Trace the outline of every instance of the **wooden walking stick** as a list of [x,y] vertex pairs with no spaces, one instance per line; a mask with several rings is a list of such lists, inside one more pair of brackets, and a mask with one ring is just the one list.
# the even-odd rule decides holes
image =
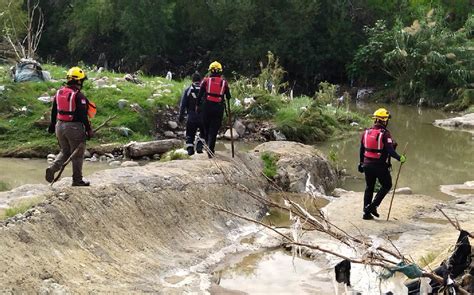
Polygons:
[[228,110],[227,115],[228,113],[228,121],[230,130],[231,140],[231,146],[232,158],[234,158],[234,142],[233,133],[232,118],[231,113],[230,100],[226,98],[227,102]]
[[[81,142],[71,154],[68,158],[62,165],[57,176],[56,175],[54,179],[50,184],[51,187],[56,181],[58,181],[62,174],[65,168],[69,163],[75,157],[78,152],[85,144],[84,141],[82,144]],[[109,121],[110,121],[116,117],[116,115],[112,115],[114,116],[111,116],[95,129],[94,128],[94,133],[98,132],[100,129],[107,125]]]
[[[392,197],[391,199],[388,213],[387,218],[386,220],[388,221],[389,219],[392,206],[393,200],[394,200],[395,192],[397,185],[401,169],[402,169],[403,163],[400,163],[400,166],[397,175],[394,188],[393,189]],[[408,143],[405,144],[404,150],[402,155],[405,155],[407,149]]]

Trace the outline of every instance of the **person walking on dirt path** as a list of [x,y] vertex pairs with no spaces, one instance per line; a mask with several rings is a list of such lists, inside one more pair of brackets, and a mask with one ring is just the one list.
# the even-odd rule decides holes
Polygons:
[[[362,135],[360,147],[360,162],[358,166],[358,172],[365,173],[366,187],[364,196],[363,219],[369,220],[379,216],[377,209],[386,195],[392,187],[392,181],[390,173],[390,166],[389,161],[391,156],[402,163],[406,161],[405,155],[399,155],[395,150],[394,146],[395,144],[387,127],[389,120],[391,117],[388,111],[384,108],[379,108],[374,112],[373,117],[375,120],[374,125],[370,128],[365,130]],[[373,200],[373,195],[377,178],[382,187],[380,189]]]
[[88,117],[89,102],[85,95],[80,91],[87,77],[84,71],[78,67],[72,67],[66,74],[67,81],[66,85],[60,88],[55,95],[51,112],[51,123],[48,129],[48,133],[56,133],[61,150],[55,160],[46,170],[45,178],[49,183],[53,182],[55,172],[59,171],[64,163],[76,149],[79,149],[72,159],[73,179],[72,186],[89,186],[89,182],[83,180],[82,169],[86,138],[89,139],[94,135]]
[[[201,75],[198,73],[194,73],[192,77],[192,84],[184,90],[183,94],[181,99],[178,120],[181,124],[183,122],[186,115],[187,115],[186,128],[186,147],[187,151],[190,156],[194,154],[194,147],[196,142],[196,153],[202,153],[203,147],[203,141],[206,137],[203,129],[203,125],[202,118],[200,113],[198,113],[197,100],[200,89],[201,79]],[[200,133],[196,139],[196,135],[198,128]]]
[[204,128],[205,138],[206,143],[211,153],[207,152],[210,158],[214,154],[215,150],[216,137],[221,126],[225,107],[225,101],[231,98],[230,90],[227,81],[222,78],[222,66],[219,62],[215,61],[209,65],[210,76],[203,79],[198,96],[198,106],[201,108]]

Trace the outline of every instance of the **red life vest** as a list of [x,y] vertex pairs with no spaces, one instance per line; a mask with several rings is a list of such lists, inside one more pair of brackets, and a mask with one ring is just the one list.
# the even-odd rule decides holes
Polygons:
[[383,137],[385,130],[382,128],[378,129],[376,128],[369,128],[371,129],[366,129],[363,138],[364,152],[364,156],[367,158],[376,159],[380,159],[381,157],[384,146],[383,141]]
[[58,90],[56,94],[57,111],[57,119],[63,121],[69,122],[74,120],[74,115],[76,108],[76,95],[78,91],[76,91],[68,87],[63,87]]
[[207,81],[207,86],[206,90],[207,94],[207,100],[218,103],[222,101],[223,100],[226,87],[227,83],[225,80],[218,76],[214,77],[211,77],[205,78],[204,82],[205,81]]

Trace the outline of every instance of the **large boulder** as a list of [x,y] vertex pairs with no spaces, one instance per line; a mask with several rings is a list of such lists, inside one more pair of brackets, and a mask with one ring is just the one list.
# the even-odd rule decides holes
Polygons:
[[308,192],[313,193],[318,192],[324,194],[331,192],[335,187],[337,180],[337,175],[334,168],[332,167],[322,153],[313,147],[299,143],[287,141],[272,141],[261,144],[253,150],[259,153],[268,152],[276,154],[279,158],[277,162],[277,174],[275,178],[276,183],[285,190],[292,192]]
[[474,130],[474,113],[470,113],[460,117],[457,117],[446,119],[435,120],[433,124],[438,127],[441,127],[451,129],[455,128],[458,129],[463,129]]

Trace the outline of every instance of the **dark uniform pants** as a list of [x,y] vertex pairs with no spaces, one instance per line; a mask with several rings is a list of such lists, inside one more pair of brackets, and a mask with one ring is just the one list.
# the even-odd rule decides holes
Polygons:
[[83,177],[82,172],[83,160],[85,149],[86,136],[84,126],[81,122],[70,122],[58,121],[55,130],[56,134],[61,150],[55,160],[50,167],[54,172],[59,171],[63,164],[78,147],[79,149],[71,161],[72,162],[73,176],[72,174],[73,183],[81,181]]
[[214,153],[215,149],[216,138],[219,130],[221,126],[224,112],[224,103],[217,103],[206,101],[204,104],[202,112],[203,117],[204,131],[206,137],[205,138],[206,143],[211,151]]
[[207,140],[206,139],[205,133],[203,129],[203,124],[201,115],[197,113],[193,113],[189,112],[186,124],[186,147],[194,147],[194,143],[196,135],[198,128],[200,132],[200,136],[203,140]]
[[[382,164],[364,164],[364,168],[366,184],[366,187],[364,195],[364,212],[370,213],[371,209],[379,206],[386,195],[392,187],[392,181],[388,165],[384,163]],[[374,199],[372,202],[375,185],[377,178],[381,186]]]

